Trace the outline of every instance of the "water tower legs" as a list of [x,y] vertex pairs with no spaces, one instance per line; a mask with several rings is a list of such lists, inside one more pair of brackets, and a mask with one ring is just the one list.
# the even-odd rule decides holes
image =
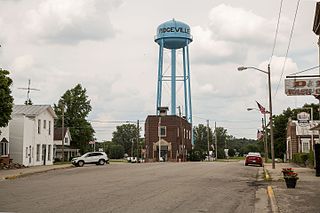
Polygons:
[[163,40],[161,40],[159,50],[159,54],[158,71],[158,77],[157,94],[157,99],[156,114],[159,115],[159,114],[158,110],[160,106],[161,107],[162,90],[162,78],[163,62]]
[[176,115],[176,51],[177,50],[173,49],[171,51],[171,115]]

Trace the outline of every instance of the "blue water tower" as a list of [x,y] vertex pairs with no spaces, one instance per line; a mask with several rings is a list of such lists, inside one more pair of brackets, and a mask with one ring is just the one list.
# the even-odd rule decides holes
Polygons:
[[[162,81],[171,81],[171,115],[176,115],[176,81],[183,81],[184,87],[184,106],[185,116],[188,122],[192,124],[192,113],[191,98],[190,75],[189,54],[189,50],[188,46],[192,41],[192,37],[190,33],[190,28],[186,23],[181,22],[174,19],[161,24],[157,29],[157,33],[155,37],[155,42],[159,44],[159,53],[158,72],[157,95],[157,106],[156,111],[158,116],[158,110],[161,106],[162,92]],[[171,50],[171,76],[163,76],[163,49],[165,48]],[[183,71],[183,76],[176,76],[176,50],[182,49]]]

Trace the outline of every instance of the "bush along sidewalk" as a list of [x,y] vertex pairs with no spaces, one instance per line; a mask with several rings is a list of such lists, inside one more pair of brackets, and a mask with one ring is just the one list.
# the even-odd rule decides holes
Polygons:
[[300,166],[305,167],[314,168],[314,155],[313,151],[310,151],[310,153],[299,153],[293,154],[293,162]]

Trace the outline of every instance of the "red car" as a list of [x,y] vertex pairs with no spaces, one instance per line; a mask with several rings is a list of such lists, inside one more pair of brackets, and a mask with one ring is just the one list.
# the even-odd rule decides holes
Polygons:
[[254,152],[249,152],[245,159],[245,166],[246,166],[250,164],[259,165],[262,167],[263,165],[263,161],[261,156],[260,153]]

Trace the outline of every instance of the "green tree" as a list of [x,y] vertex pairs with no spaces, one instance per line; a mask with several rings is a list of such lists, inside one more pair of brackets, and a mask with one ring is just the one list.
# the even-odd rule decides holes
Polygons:
[[10,87],[12,84],[12,79],[9,77],[7,76],[11,73],[9,71],[0,69],[0,127],[4,127],[8,125],[9,120],[11,119],[11,115],[13,106],[13,98],[11,94],[11,90]]
[[286,152],[286,143],[287,125],[289,118],[296,119],[297,117],[297,113],[299,113],[299,109],[295,109],[291,110],[290,108],[285,109],[281,114],[273,116],[274,132],[274,149],[275,157],[278,158],[283,158],[283,157]]
[[[208,149],[208,127],[202,124],[198,124],[200,125],[194,127],[193,129],[194,137],[194,148],[199,151],[203,153],[205,153],[205,155],[207,155]],[[209,128],[209,150],[213,150],[211,146],[213,143],[213,133],[211,128]]]
[[233,157],[235,156],[235,152],[234,149],[229,148],[228,151],[228,156]]
[[218,158],[225,158],[224,149],[228,148],[228,145],[227,140],[233,136],[228,136],[227,133],[227,129],[225,129],[222,127],[217,127],[216,130],[217,138],[218,154]]
[[77,84],[73,89],[67,90],[59,100],[57,105],[54,105],[54,110],[57,115],[58,119],[56,120],[55,127],[61,127],[62,121],[62,108],[64,108],[64,126],[70,128],[70,132],[72,137],[71,145],[81,149],[79,151],[84,152],[89,149],[89,141],[93,140],[94,131],[90,123],[86,119],[91,110],[90,100],[88,100],[88,96],[86,94],[86,89],[79,84]]
[[[124,124],[120,126],[118,126],[116,127],[116,131],[115,131],[111,134],[113,134],[112,142],[122,145],[124,147],[124,151],[132,156],[132,149],[136,147],[137,141],[138,129],[136,125],[132,124]],[[132,146],[134,145],[135,147]]]

